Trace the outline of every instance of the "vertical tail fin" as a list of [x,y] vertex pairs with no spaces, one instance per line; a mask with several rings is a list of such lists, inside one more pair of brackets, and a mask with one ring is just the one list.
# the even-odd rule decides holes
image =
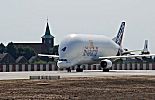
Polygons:
[[148,40],[145,40],[144,47],[143,51],[142,49],[142,54],[150,54],[149,50],[148,49]]
[[120,28],[116,37],[112,39],[114,40],[113,41],[119,45],[120,46],[121,46],[123,35],[125,27],[125,22],[122,22]]
[[143,48],[144,51],[148,51],[148,40],[145,40],[144,49]]

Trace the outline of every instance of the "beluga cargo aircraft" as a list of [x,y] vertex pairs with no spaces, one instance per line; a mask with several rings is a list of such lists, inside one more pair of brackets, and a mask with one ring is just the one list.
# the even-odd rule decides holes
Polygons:
[[124,51],[124,50],[122,47],[122,42],[125,25],[125,22],[122,22],[119,30],[117,36],[112,39],[107,37],[103,35],[85,34],[71,34],[67,36],[63,39],[59,45],[59,47],[58,51],[59,55],[53,55],[37,54],[40,56],[46,56],[51,57],[58,58],[58,60],[57,64],[59,68],[66,68],[68,72],[71,72],[71,68],[70,67],[77,65],[79,66],[76,70],[78,72],[82,72],[83,70],[83,68],[81,68],[80,65],[85,64],[100,64],[100,65],[103,69],[104,72],[108,72],[109,70],[112,66],[112,60],[121,58],[125,58],[140,57],[154,56],[155,54],[136,55],[122,55]]

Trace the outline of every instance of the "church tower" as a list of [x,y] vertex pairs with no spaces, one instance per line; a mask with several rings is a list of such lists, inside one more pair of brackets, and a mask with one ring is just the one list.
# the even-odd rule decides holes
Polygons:
[[[48,22],[47,20],[46,30],[45,33],[46,34],[41,37],[42,39],[42,43],[46,46],[47,50],[46,50],[48,54],[50,50],[54,45],[54,36],[51,35]],[[44,47],[44,49],[45,49],[45,48]]]
[[42,39],[42,43],[47,45],[48,46],[53,47],[54,45],[54,36],[51,35],[48,22],[47,21],[46,32],[45,30],[45,35],[41,37]]

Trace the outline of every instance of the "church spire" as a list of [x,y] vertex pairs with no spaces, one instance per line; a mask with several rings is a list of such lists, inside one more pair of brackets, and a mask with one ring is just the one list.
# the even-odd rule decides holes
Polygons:
[[48,22],[48,18],[47,20],[47,23],[45,32],[43,36],[41,37],[42,39],[42,43],[44,44],[49,48],[53,47],[54,45],[54,36],[52,36],[50,30]]
[[50,32],[49,26],[47,21],[46,32],[45,30],[45,35],[51,35]]
[[45,33],[44,37],[43,35],[42,38],[53,38],[55,37],[51,35],[49,26],[48,21],[48,17],[47,19],[47,23]]

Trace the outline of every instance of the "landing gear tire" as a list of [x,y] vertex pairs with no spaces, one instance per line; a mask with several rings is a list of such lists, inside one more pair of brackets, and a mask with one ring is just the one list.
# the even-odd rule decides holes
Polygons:
[[66,68],[67,72],[71,72],[71,68],[69,67],[70,68]]
[[83,68],[77,67],[76,72],[83,72]]
[[109,69],[103,69],[103,72],[109,72]]

